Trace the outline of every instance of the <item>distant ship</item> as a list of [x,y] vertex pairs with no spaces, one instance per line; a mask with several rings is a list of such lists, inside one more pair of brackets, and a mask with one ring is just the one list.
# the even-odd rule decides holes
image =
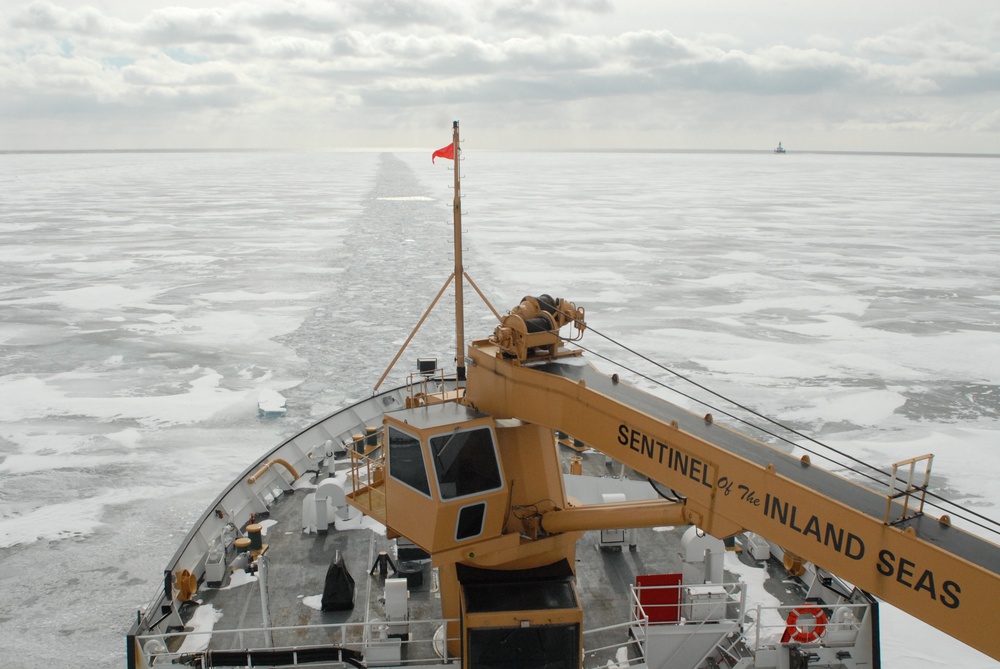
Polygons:
[[784,147],[782,145],[780,141],[779,142],[778,147],[774,149],[774,153],[784,154],[786,151]]

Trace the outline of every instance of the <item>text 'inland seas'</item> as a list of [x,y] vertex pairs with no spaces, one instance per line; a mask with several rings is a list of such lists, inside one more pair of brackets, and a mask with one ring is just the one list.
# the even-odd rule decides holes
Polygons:
[[[702,459],[675,446],[621,423],[618,428],[617,440],[619,444],[643,456],[656,465],[682,477],[679,482],[670,477],[679,492],[684,492],[683,480],[687,479],[702,487],[719,489],[724,496],[735,495],[739,501],[760,510],[763,516],[852,560],[860,562],[871,556],[863,538],[819,514],[802,511],[796,503],[782,499],[765,490],[762,495],[757,491],[726,476],[713,480],[710,465]],[[959,608],[961,588],[955,580],[945,578],[928,568],[921,567],[915,560],[882,547],[877,554],[875,567],[879,574],[926,596],[950,609]]]

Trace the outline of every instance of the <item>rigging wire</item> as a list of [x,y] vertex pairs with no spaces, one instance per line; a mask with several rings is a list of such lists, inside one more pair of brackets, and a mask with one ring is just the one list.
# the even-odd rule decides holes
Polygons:
[[[882,486],[887,486],[898,481],[906,483],[897,476],[894,482],[891,474],[851,455],[822,442],[719,393],[635,350],[590,326],[584,327],[611,343],[664,371],[752,415],[809,442],[880,474],[882,479],[803,445],[696,397],[679,390],[611,358],[570,340],[578,348],[619,367],[665,389],[669,390],[754,429],[833,463]],[[957,503],[929,490],[924,490],[924,495],[962,511],[962,515],[933,501],[925,500],[924,504],[945,512],[950,512],[965,521],[991,533],[1000,534],[1000,522]],[[974,516],[987,524],[976,521],[967,516]]]
[[[777,433],[762,427],[695,396],[672,387],[652,377],[600,353],[577,344],[578,348],[634,374],[661,387],[673,392],[756,430],[838,465],[882,485],[888,485],[886,481],[835,460],[831,457],[801,445]],[[791,432],[866,466],[889,478],[889,474],[877,468],[815,440],[758,413],[753,410],[714,391],[674,371],[664,367],[636,353],[643,359],[710,393],[735,406]]]

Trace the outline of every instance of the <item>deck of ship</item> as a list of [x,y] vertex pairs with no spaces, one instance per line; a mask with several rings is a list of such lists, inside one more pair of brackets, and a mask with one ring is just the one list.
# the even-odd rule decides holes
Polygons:
[[[378,621],[385,621],[383,578],[370,572],[380,551],[386,551],[399,566],[394,543],[383,534],[366,528],[335,530],[332,524],[328,533],[305,533],[302,528],[302,502],[312,486],[300,486],[276,499],[266,516],[255,519],[266,526],[267,589],[272,641],[265,642],[259,581],[236,575],[215,588],[202,584],[199,590],[200,607],[189,607],[188,615],[207,606],[227,613],[215,622],[209,648],[212,652],[253,648],[297,648],[328,646],[361,648],[364,625],[351,625],[349,632],[343,623],[369,623],[369,629],[377,630]],[[592,630],[629,621],[631,605],[630,590],[638,575],[679,572],[682,528],[635,529],[635,548],[608,549],[600,545],[600,532],[589,532],[578,542],[575,568],[577,588],[584,608],[584,630]],[[409,585],[408,605],[412,636],[430,637],[433,627],[418,621],[440,621],[440,603],[429,561],[420,563],[420,582]],[[316,608],[323,591],[326,572],[338,552],[356,583],[354,610],[326,613]],[[614,660],[617,648],[628,643],[627,630],[623,627],[585,636],[584,649],[607,648],[585,658],[585,667],[605,666],[608,660]],[[585,475],[607,477],[622,473],[619,465],[608,467],[605,456],[590,450],[581,455]],[[431,649],[427,644],[419,652],[429,658]],[[565,457],[579,453],[563,447]]]

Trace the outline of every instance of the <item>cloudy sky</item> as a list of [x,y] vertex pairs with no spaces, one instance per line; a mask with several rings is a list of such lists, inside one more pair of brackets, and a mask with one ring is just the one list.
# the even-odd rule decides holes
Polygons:
[[467,142],[478,148],[770,149],[780,140],[791,150],[848,150],[1000,153],[1000,3],[996,0],[549,0],[88,0],[0,0],[0,149],[229,148],[436,148],[449,140],[451,119],[460,119]]

